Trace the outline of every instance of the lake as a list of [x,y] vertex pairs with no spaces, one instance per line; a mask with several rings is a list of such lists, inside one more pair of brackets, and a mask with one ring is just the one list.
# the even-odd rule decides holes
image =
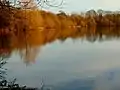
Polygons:
[[57,30],[52,29],[48,30],[39,30],[29,31],[26,33],[23,32],[10,35],[1,35],[0,42],[0,52],[1,60],[6,62],[2,67],[6,69],[4,74],[0,74],[1,75],[9,81],[15,78],[17,79],[17,83],[21,85],[25,85],[28,87],[35,87],[39,88],[43,82],[46,88],[47,87],[51,89],[49,90],[119,90],[120,88],[119,84],[120,82],[120,29],[118,28],[88,28],[90,29],[82,28],[77,28],[79,29],[75,29],[63,30],[65,29]]

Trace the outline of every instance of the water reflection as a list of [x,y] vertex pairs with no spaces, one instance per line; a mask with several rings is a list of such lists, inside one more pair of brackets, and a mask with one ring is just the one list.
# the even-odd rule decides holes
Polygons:
[[[48,87],[52,88],[52,90],[117,90],[120,88],[118,84],[120,81],[119,77],[120,75],[120,70],[113,70],[105,72],[103,71],[113,68],[118,68],[120,67],[119,60],[119,41],[113,42],[106,44],[101,44],[98,42],[110,41],[114,40],[119,39],[120,35],[120,29],[118,28],[111,28],[113,27],[107,28],[98,28],[95,27],[91,28],[74,28],[55,30],[57,29],[48,29],[32,30],[28,30],[21,32],[19,32],[15,31],[9,34],[4,34],[0,35],[0,55],[1,61],[5,58],[6,59],[10,59],[8,60],[9,64],[5,66],[7,66],[12,72],[8,70],[9,75],[18,78],[19,82],[23,85],[27,83],[27,85],[35,87],[40,87],[41,77],[45,77],[45,83],[47,83]],[[35,62],[36,58],[39,59],[36,64],[28,68],[24,67],[24,65],[18,60],[16,59],[20,59],[16,56],[18,55],[23,59],[26,64],[33,63]],[[77,39],[81,39],[88,42],[82,45],[80,41]],[[72,44],[72,40],[77,40],[77,43]],[[44,48],[44,52],[40,50]],[[15,60],[13,61],[9,61],[13,59]],[[58,44],[57,41],[61,42]],[[2,79],[4,75],[2,74]],[[60,43],[64,43],[65,44],[60,44]],[[112,43],[117,43],[118,44],[114,44]],[[106,48],[101,48],[101,47],[105,47]],[[54,86],[49,86],[49,85],[53,85]],[[16,53],[18,54],[14,54],[14,52]],[[6,61],[5,63],[1,63],[6,64]],[[111,47],[108,46],[111,45]]]
[[120,88],[119,84],[120,82],[119,75],[120,77],[120,72],[119,70],[115,70],[111,72],[112,71],[109,71],[105,72],[100,75],[96,77],[81,79],[76,79],[71,81],[59,83],[59,85],[55,87],[54,86],[54,90],[119,90]]
[[63,42],[68,38],[70,38],[75,39],[80,38],[84,40],[86,40],[92,43],[93,42],[98,41],[102,42],[103,41],[114,39],[119,39],[120,35],[120,31],[119,28],[109,27],[111,28],[98,28],[92,27],[94,28],[73,28],[57,30],[53,29],[31,30],[20,32],[18,32],[16,31],[11,34],[0,35],[0,55],[7,57],[9,57],[12,52],[14,51],[18,52],[20,56],[24,59],[25,63],[34,62],[37,55],[40,51],[40,47],[46,45],[46,44],[54,42],[56,40],[61,40],[59,41]]

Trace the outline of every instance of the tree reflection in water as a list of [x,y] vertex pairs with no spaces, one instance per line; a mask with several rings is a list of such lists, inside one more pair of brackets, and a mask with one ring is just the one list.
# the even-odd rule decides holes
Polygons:
[[16,77],[15,79],[11,81],[7,81],[7,72],[6,74],[7,69],[5,68],[4,67],[4,66],[7,62],[8,58],[10,57],[11,51],[12,50],[10,46],[10,39],[11,41],[10,36],[6,35],[1,35],[0,38],[0,90],[2,89],[3,90],[36,90],[36,88],[29,88],[25,86],[21,86],[18,84],[16,84]]
[[[100,42],[113,39],[117,39],[120,38],[120,28],[109,27],[105,28],[105,27],[98,28],[94,27],[92,28],[88,28],[84,27],[86,28],[80,28],[58,29],[51,29],[33,30],[28,30],[21,32],[17,32],[17,34],[13,32],[9,34],[1,34],[0,37],[0,81],[0,86],[16,87],[20,87],[19,84],[17,84],[15,83],[16,79],[15,79],[10,83],[9,84],[5,77],[6,75],[6,69],[3,68],[3,67],[7,62],[8,58],[10,57],[12,52],[17,51],[24,61],[25,63],[29,64],[30,62],[34,62],[37,55],[39,53],[40,47],[46,45],[46,44],[54,42],[56,40],[62,41],[63,42],[68,38],[70,38],[75,39],[80,38],[84,40],[86,40],[92,43],[96,41],[100,41]],[[21,87],[24,88],[26,87]],[[42,90],[43,86],[41,89]]]
[[86,40],[92,43],[94,43],[96,41],[100,41],[100,42],[113,39],[118,39],[120,36],[120,28],[109,27],[97,28],[95,27],[89,28],[83,27],[85,28],[71,28],[65,29],[67,28],[59,29],[49,29],[27,30],[26,28],[26,31],[17,32],[17,34],[13,32],[10,34],[0,35],[0,56],[8,58],[10,57],[12,52],[15,51],[19,53],[19,54],[27,65],[28,64],[31,62],[35,62],[35,59],[40,50],[40,46],[41,47],[47,44],[54,42],[55,40],[59,40],[59,41],[63,42],[68,38],[70,38],[75,39],[80,38],[84,40]]

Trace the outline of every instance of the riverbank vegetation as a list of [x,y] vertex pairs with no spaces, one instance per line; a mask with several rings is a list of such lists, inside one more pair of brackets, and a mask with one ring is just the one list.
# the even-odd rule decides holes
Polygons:
[[55,29],[64,29],[62,28],[70,29],[81,28],[86,27],[84,28],[99,27],[120,27],[120,12],[118,11],[115,12],[111,11],[106,11],[100,10],[96,11],[94,10],[90,10],[84,13],[80,14],[66,14],[65,12],[61,11],[56,14],[52,13],[48,11],[46,11],[35,9],[27,9],[17,8],[10,6],[8,7],[6,3],[5,6],[1,6],[0,9],[0,35],[1,33],[8,34],[17,34],[22,31],[26,33],[28,32],[26,31],[32,30],[30,31],[34,30]]

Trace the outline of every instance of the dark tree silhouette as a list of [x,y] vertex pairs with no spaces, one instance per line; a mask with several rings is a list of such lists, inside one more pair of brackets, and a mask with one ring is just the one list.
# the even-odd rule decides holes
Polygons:
[[12,7],[19,8],[28,9],[39,8],[37,7],[42,8],[43,8],[47,6],[50,7],[58,7],[62,5],[63,4],[63,0],[0,0],[0,8],[3,8],[7,6],[8,7]]

